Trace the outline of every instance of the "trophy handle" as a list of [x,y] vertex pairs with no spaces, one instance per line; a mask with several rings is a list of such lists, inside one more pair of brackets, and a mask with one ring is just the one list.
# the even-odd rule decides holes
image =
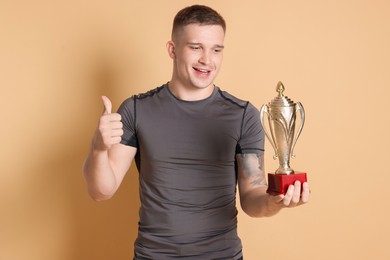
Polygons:
[[295,158],[295,155],[293,151],[294,151],[295,145],[300,135],[304,125],[305,119],[305,114],[303,106],[300,102],[297,102],[295,108],[295,110],[296,114],[299,110],[301,116],[300,125],[294,139],[291,150],[291,157]]
[[267,138],[270,142],[275,152],[275,155],[273,157],[275,160],[277,157],[277,149],[273,139],[266,128],[264,122],[264,117],[266,113],[269,117],[268,106],[265,104],[263,104],[260,110],[260,120],[261,124],[263,127],[264,132]]

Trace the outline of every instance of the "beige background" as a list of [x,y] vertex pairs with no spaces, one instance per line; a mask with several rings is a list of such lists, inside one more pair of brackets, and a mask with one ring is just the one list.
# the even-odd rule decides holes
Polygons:
[[[296,147],[297,158],[292,161],[293,168],[307,171],[312,189],[311,202],[303,207],[285,210],[275,217],[264,219],[252,219],[239,212],[239,228],[246,260],[271,259],[390,259],[389,169],[390,123],[389,117],[390,47],[390,4],[389,0],[267,1],[160,1],[104,0],[43,1],[0,0],[0,134],[1,140],[0,163],[0,260],[86,260],[131,259],[136,230],[138,201],[137,172],[132,168],[116,196],[107,202],[95,203],[87,195],[81,174],[81,167],[102,107],[100,95],[108,95],[114,103],[114,110],[128,96],[159,86],[171,78],[171,61],[165,50],[165,43],[169,39],[172,19],[178,9],[194,3],[203,3],[214,7],[226,18],[228,26],[224,63],[216,83],[224,89],[259,106],[276,96],[274,89],[279,80],[283,81],[287,95],[305,106],[307,119],[302,135]],[[273,172],[277,165],[267,141],[266,169]]]

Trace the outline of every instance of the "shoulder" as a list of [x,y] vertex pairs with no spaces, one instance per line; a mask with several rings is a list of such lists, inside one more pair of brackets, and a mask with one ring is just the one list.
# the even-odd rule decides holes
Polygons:
[[260,112],[259,111],[250,101],[246,101],[239,98],[233,95],[226,91],[224,91],[219,88],[218,87],[218,91],[219,93],[221,98],[235,105],[236,106],[241,108],[248,112],[256,114]]
[[120,107],[120,109],[131,109],[135,106],[137,101],[147,99],[148,97],[152,97],[158,94],[163,90],[165,85],[163,85],[161,86],[143,93],[136,94],[129,97],[123,101]]
[[219,95],[223,100],[231,103],[232,104],[241,108],[245,108],[248,106],[249,102],[247,101],[245,101],[233,95],[226,91],[221,90],[218,86],[218,91]]
[[161,86],[156,88],[143,93],[137,94],[131,97],[131,98],[135,100],[140,99],[145,99],[149,97],[152,97],[161,93],[160,92],[165,89],[166,84],[165,84]]

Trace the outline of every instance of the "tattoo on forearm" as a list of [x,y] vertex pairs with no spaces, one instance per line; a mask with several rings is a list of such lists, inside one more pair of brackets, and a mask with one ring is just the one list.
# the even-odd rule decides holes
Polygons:
[[250,183],[255,186],[257,185],[261,185],[264,184],[264,180],[260,178],[257,178],[255,179]]
[[264,173],[264,159],[263,155],[251,154],[239,154],[237,158],[238,166],[240,171],[244,176],[242,177],[250,179],[250,183],[255,186],[259,185],[263,185],[266,184],[266,181]]

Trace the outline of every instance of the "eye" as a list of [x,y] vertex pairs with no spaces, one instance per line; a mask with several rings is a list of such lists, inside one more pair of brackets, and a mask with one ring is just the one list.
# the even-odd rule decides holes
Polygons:
[[197,50],[201,49],[200,46],[191,46],[189,47],[193,50]]
[[222,52],[223,49],[221,48],[215,48],[214,51],[215,53],[219,53]]

